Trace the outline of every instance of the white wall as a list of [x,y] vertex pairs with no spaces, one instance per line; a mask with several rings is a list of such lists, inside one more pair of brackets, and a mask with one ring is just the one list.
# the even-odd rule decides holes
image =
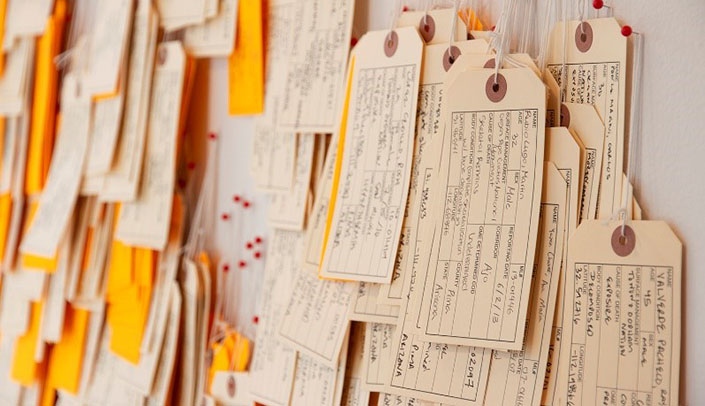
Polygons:
[[[648,219],[667,220],[684,244],[682,367],[681,372],[681,404],[705,406],[705,220],[700,212],[705,206],[705,134],[700,120],[705,112],[705,0],[684,0],[660,2],[645,0],[604,1],[608,4],[614,3],[616,17],[645,35],[642,129],[637,159],[639,166],[636,176],[636,195]],[[236,193],[245,195],[254,201],[253,209],[247,214],[251,221],[246,221],[247,236],[265,232],[266,201],[254,193],[249,175],[249,152],[253,127],[251,118],[231,118],[227,114],[227,63],[223,60],[215,60],[206,75],[199,75],[196,109],[206,116],[208,129],[221,132],[218,212],[233,211],[232,195]],[[358,0],[354,34],[359,35],[368,29],[387,28],[395,0]],[[238,244],[221,221],[216,228],[216,245],[222,253]],[[481,15],[495,15],[500,1],[484,0],[486,4],[493,3],[492,8]]]

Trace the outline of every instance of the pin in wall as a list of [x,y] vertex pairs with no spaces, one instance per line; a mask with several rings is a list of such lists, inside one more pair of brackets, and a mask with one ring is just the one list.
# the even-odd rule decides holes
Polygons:
[[247,265],[246,261],[242,260],[240,260],[238,264],[238,267],[242,269],[246,267]]
[[226,264],[223,264],[222,268],[223,272],[227,273],[230,269],[230,265],[228,263],[224,263]]
[[258,236],[256,236],[254,241],[255,241],[256,244],[261,244],[263,241],[262,237]]
[[246,249],[250,250],[253,249],[254,245],[252,242],[248,241],[245,246],[246,248]]
[[195,170],[196,166],[196,163],[193,161],[189,161],[187,164],[187,168],[190,172],[191,171]]
[[357,44],[358,40],[357,38],[353,37],[352,37],[350,42],[350,46],[351,48],[353,47]]
[[254,324],[258,324],[259,320],[259,318],[256,314],[254,317],[253,315],[252,321]]
[[224,221],[226,221],[230,219],[230,214],[228,213],[222,213],[221,215],[221,219]]
[[638,34],[638,33],[633,32],[632,28],[628,25],[624,25],[621,29],[621,33],[623,36],[628,37],[633,33]]
[[241,196],[236,194],[236,195],[233,196],[233,200],[235,203],[239,203],[241,200]]
[[211,140],[215,140],[217,139],[217,135],[213,132],[211,132],[208,134],[208,138]]
[[255,251],[253,255],[255,259],[261,259],[262,255],[260,251]]
[[245,200],[242,204],[243,208],[247,209],[248,208],[252,205],[251,204],[249,201]]

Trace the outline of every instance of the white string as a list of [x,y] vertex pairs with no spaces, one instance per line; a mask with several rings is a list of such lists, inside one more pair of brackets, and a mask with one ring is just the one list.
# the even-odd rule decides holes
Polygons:
[[460,6],[460,0],[455,0],[454,11],[452,19],[450,34],[449,35],[448,52],[452,59],[452,52],[451,54],[452,45],[454,40],[455,32],[455,28],[457,23],[459,10]]
[[627,208],[632,199],[633,188],[635,187],[636,159],[636,149],[641,131],[641,121],[642,99],[641,95],[642,85],[641,80],[643,64],[643,37],[640,33],[633,32],[633,39],[634,47],[633,58],[632,87],[630,113],[630,126],[628,147],[627,168],[627,180],[633,186],[626,185],[627,192],[624,197],[621,208],[624,212],[621,234],[625,237],[625,228],[628,220],[627,212]]
[[537,59],[537,63],[540,70],[542,72],[545,70],[547,62],[546,61],[549,43],[548,44],[549,33],[551,25],[551,18],[552,14],[551,12],[556,6],[552,7],[548,4],[546,4],[543,24],[543,28],[541,31],[541,36],[539,40],[540,41]]
[[396,27],[397,22],[400,15],[401,15],[402,9],[401,0],[395,0],[395,5],[390,16],[389,33],[388,35],[392,33]]
[[562,18],[563,22],[562,55],[561,78],[561,101],[562,103],[566,101],[567,77],[567,66],[566,62],[567,46],[567,27],[568,23],[567,10],[567,0],[562,0]]

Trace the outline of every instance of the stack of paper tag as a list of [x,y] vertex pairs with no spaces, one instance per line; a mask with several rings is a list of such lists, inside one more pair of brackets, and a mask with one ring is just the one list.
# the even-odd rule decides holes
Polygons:
[[[360,34],[353,0],[191,0],[35,1],[0,0],[0,375],[0,403],[10,405],[398,405],[512,405],[678,404],[682,244],[664,222],[644,220],[634,195],[632,161],[637,150],[625,144],[628,98],[634,123],[638,82],[639,62],[628,63],[628,41],[615,18],[556,20],[555,5],[506,1],[498,22],[479,21],[485,10],[432,5],[394,14],[388,29]],[[196,71],[208,57],[228,72],[227,105],[210,106],[244,118],[253,127],[252,145],[235,144],[247,153],[256,197],[223,190],[230,177],[219,160],[232,156],[222,134],[208,132],[199,96],[212,89]],[[223,195],[237,208],[216,213]]]

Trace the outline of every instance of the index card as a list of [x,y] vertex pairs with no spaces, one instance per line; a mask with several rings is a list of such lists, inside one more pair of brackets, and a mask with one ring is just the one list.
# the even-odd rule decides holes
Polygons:
[[7,4],[7,13],[5,23],[6,36],[5,40],[12,39],[16,37],[33,37],[41,35],[45,29],[47,18],[50,14],[54,4],[54,0],[9,0]]
[[364,346],[364,355],[362,369],[362,385],[365,390],[372,392],[380,392],[384,390],[387,377],[391,374],[395,359],[393,340],[394,333],[396,328],[393,324],[373,323],[365,323]]
[[[604,18],[584,21],[557,22],[550,36],[548,67],[562,89],[565,102],[594,105],[605,123],[604,146],[597,218],[608,219],[619,207],[619,201],[623,168],[625,117],[627,38],[621,35],[621,27],[615,18]],[[564,38],[564,32],[568,32],[568,39]],[[562,68],[565,60],[565,70]]]
[[341,357],[337,367],[331,367],[319,362],[314,358],[299,352],[296,364],[296,371],[292,393],[291,406],[307,406],[311,405],[330,406],[336,406],[340,404],[340,398],[336,403],[336,391],[338,386],[338,378],[341,372],[345,370],[347,359],[347,345],[344,345],[344,350],[340,353]]
[[3,71],[0,77],[0,115],[8,117],[15,117],[21,114],[25,108],[26,88],[27,82],[32,71],[33,62],[35,53],[35,42],[34,38],[23,38],[15,44],[15,45],[7,54]]
[[386,323],[395,324],[399,315],[399,306],[383,304],[379,303],[379,293],[381,285],[367,282],[360,282],[352,300],[349,316],[350,320],[369,322]]
[[678,397],[681,327],[681,279],[682,245],[666,223],[658,221],[630,221],[623,231],[621,221],[604,222],[594,220],[583,222],[572,238],[565,276],[566,284],[563,344],[561,348],[561,359],[570,360],[565,375],[559,375],[558,391],[553,402],[571,405],[579,405],[632,403],[678,405]]
[[319,274],[327,278],[383,283],[390,283],[401,231],[402,220],[407,198],[413,151],[413,135],[416,112],[422,53],[422,42],[414,28],[408,27],[391,31],[376,31],[365,34],[354,50],[354,60],[351,64],[350,104],[347,108],[346,126],[339,136],[339,174],[334,181],[330,211],[332,217],[324,241],[325,251]]
[[167,31],[174,31],[190,25],[201,23],[205,20],[206,4],[206,0],[158,0],[156,3],[160,17],[160,25]]

